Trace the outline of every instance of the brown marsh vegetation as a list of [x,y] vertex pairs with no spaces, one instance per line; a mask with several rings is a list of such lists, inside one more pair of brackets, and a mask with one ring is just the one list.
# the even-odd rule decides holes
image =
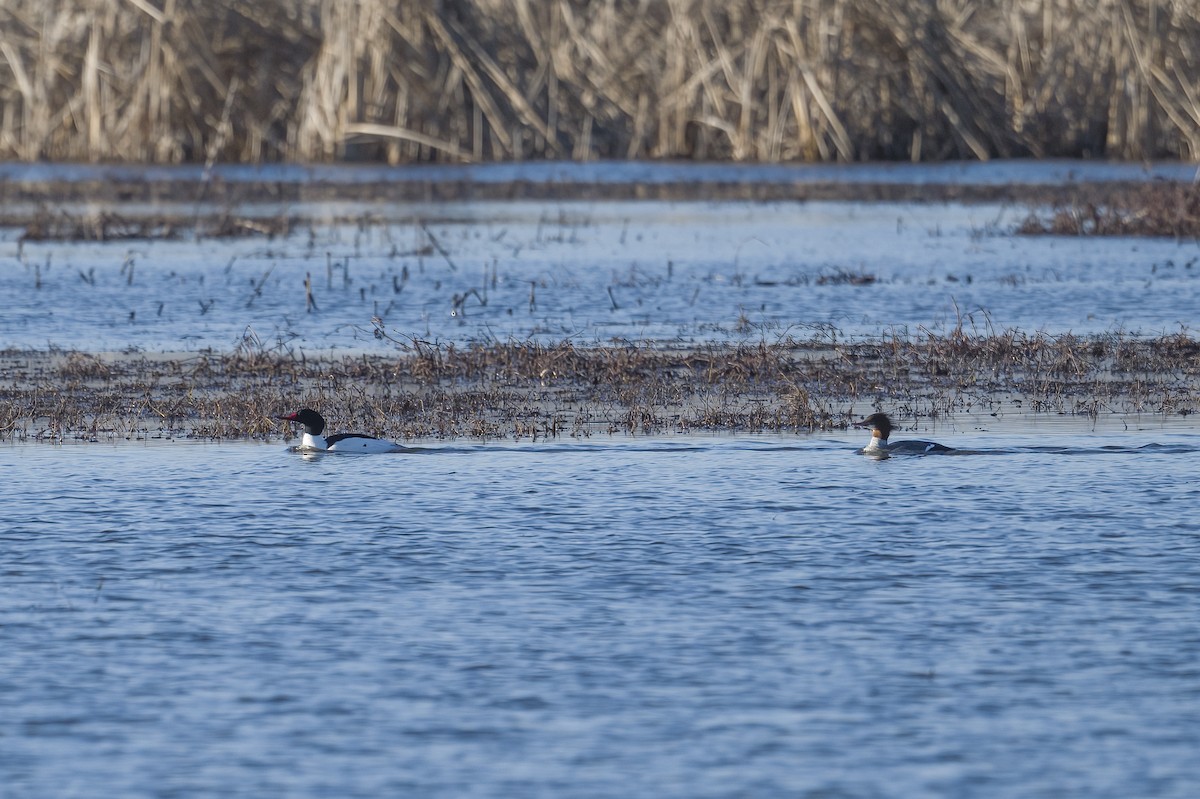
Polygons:
[[267,438],[287,433],[272,417],[302,405],[323,409],[334,426],[402,439],[455,438],[520,440],[612,434],[659,434],[696,431],[760,432],[840,429],[868,407],[885,407],[905,414],[936,417],[958,413],[1072,414],[1096,418],[1116,414],[1188,415],[1200,409],[1200,341],[1184,333],[1158,337],[1030,335],[1014,332],[970,336],[958,330],[951,335],[895,338],[843,345],[820,340],[672,349],[637,345],[586,347],[515,342],[463,347],[429,345],[417,341],[396,356],[310,357],[246,347],[232,353],[165,356],[0,352],[0,440],[112,439],[187,436],[206,438]]
[[236,215],[227,210],[189,216],[165,214],[121,213],[110,211],[76,214],[63,210],[53,211],[43,204],[29,214],[18,215],[0,214],[0,223],[23,228],[21,241],[101,241],[171,239],[187,236],[194,238],[218,238],[287,235],[294,221],[283,215],[270,218],[249,218]]
[[419,0],[415,2],[286,0],[8,0],[0,6],[0,158],[177,163],[373,160],[390,162],[608,158],[788,161],[922,160],[1007,157],[1101,157],[1122,160],[1200,157],[1200,4],[1175,0],[941,0],[744,0],[732,3],[715,0]]
[[1030,234],[1172,237],[1178,239],[1200,239],[1200,184],[1153,183],[1142,186],[1122,188],[1104,196],[1078,197],[1069,202],[1055,202],[1049,212],[1032,212],[1017,229],[1017,233]]

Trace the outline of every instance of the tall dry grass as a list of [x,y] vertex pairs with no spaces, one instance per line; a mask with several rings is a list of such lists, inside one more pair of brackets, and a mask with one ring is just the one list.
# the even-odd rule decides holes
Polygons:
[[1085,156],[1200,159],[1200,3],[1187,0],[535,0],[0,0],[0,158],[181,162],[367,159],[406,161],[479,161],[542,158],[679,158],[753,160],[834,160]]

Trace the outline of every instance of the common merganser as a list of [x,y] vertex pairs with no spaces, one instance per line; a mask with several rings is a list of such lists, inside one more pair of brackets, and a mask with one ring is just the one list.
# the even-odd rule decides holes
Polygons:
[[359,453],[383,453],[404,451],[405,447],[386,440],[357,433],[339,434],[324,437],[322,433],[326,424],[324,418],[315,410],[306,408],[297,412],[276,418],[302,424],[305,430],[299,450]]
[[855,427],[872,427],[872,437],[870,443],[860,451],[864,454],[889,454],[893,453],[916,454],[922,454],[953,451],[952,448],[931,441],[908,440],[889,443],[888,438],[894,426],[887,413],[874,413],[859,422],[853,423]]

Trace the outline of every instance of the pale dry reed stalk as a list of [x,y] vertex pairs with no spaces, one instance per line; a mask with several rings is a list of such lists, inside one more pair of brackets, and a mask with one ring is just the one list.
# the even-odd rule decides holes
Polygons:
[[786,161],[1082,156],[1200,159],[1200,4],[1184,0],[778,0],[417,0],[400,4],[377,0],[5,0],[0,5],[0,158],[180,162],[369,159],[389,162],[514,160],[536,158],[678,158]]

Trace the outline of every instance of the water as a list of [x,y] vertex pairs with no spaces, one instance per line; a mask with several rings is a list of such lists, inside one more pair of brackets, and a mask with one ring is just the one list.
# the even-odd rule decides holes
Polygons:
[[263,164],[167,165],[36,163],[0,162],[0,179],[13,184],[79,183],[90,181],[108,183],[202,183],[210,180],[225,184],[344,187],[396,184],[447,184],[560,186],[581,185],[692,185],[749,183],[786,186],[823,184],[977,186],[1068,186],[1102,182],[1136,183],[1154,181],[1191,182],[1198,174],[1197,165],[1172,161],[1127,163],[1062,159],[1006,159],[983,162],[898,163],[884,162],[834,164],[604,161],[579,162],[534,161],[472,164],[403,164],[391,167],[378,164]]
[[1083,428],[1044,436],[942,428],[934,437],[975,454],[873,460],[853,453],[861,435],[594,440],[539,444],[439,444],[402,455],[301,457],[281,444],[21,445],[0,448],[5,523],[0,531],[0,791],[4,799],[43,797],[381,797],[773,797],[1192,797],[1200,780],[1200,561],[1199,484],[1187,467],[1196,435],[1153,428],[1092,436]]
[[[1159,335],[1188,329],[1200,304],[1200,246],[1191,241],[1013,236],[1011,232],[1029,209],[994,205],[866,203],[646,203],[521,202],[376,205],[361,203],[257,210],[265,214],[293,213],[318,219],[374,219],[370,225],[318,222],[276,239],[19,243],[20,230],[0,230],[0,295],[8,299],[0,324],[0,343],[11,348],[163,351],[229,349],[243,344],[286,350],[344,350],[386,353],[413,339],[459,343],[515,339],[556,343],[568,338],[582,344],[626,340],[683,343],[822,337],[946,334],[961,324],[967,332],[1132,333]],[[310,276],[316,308],[308,308],[304,284]],[[376,317],[386,338],[376,338]]]
[[[1200,782],[1200,542],[1192,417],[1115,420],[1099,431],[1076,417],[1023,416],[956,421],[921,434],[961,449],[953,455],[874,460],[855,454],[862,435],[607,438],[541,443],[437,442],[400,455],[301,457],[280,443],[0,445],[0,799],[92,797],[817,797],[1189,797]],[[969,331],[1164,333],[1188,328],[1200,299],[1200,251],[1195,242],[1010,236],[1027,209],[997,205],[863,203],[544,202],[248,204],[238,214],[313,219],[276,239],[19,243],[19,230],[0,230],[0,347],[171,351],[234,347],[389,352],[410,338],[459,343],[483,340],[721,342]],[[996,164],[962,168],[689,171],[692,180],[1058,183],[1076,179],[1065,165]],[[671,166],[503,166],[449,177],[474,180],[681,180]],[[9,181],[128,179],[106,167],[0,166]],[[370,183],[380,171],[283,168],[269,180]],[[1091,165],[1092,178],[1139,179],[1138,167]],[[254,171],[220,170],[224,181],[267,179]],[[311,276],[317,309],[305,309],[304,275]],[[437,179],[400,170],[395,179]]]

